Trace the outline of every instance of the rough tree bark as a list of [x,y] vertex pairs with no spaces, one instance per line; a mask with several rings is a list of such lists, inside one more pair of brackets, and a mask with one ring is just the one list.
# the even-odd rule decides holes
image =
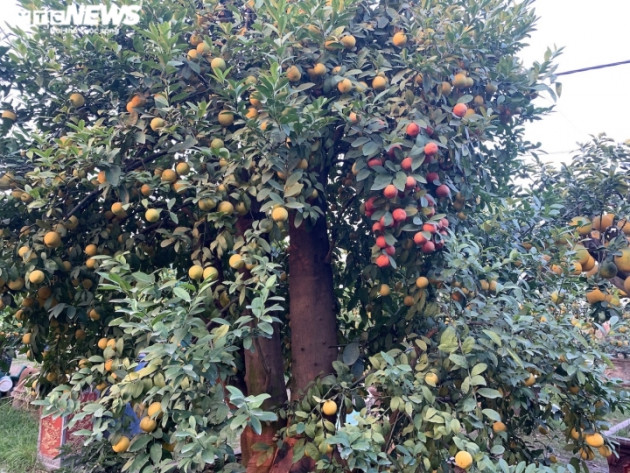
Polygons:
[[296,400],[306,389],[310,383],[320,375],[332,372],[332,363],[337,359],[336,316],[330,249],[325,218],[319,218],[315,224],[304,221],[299,227],[295,226],[292,216],[289,229],[290,242],[289,251],[289,283],[292,366],[291,398]]

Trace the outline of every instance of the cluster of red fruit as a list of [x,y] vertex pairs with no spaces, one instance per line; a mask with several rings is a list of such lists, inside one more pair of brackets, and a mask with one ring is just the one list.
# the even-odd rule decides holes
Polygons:
[[[391,183],[382,190],[382,196],[371,196],[365,203],[364,209],[366,217],[375,219],[371,230],[376,236],[375,243],[380,252],[374,261],[380,268],[389,267],[396,252],[394,244],[396,240],[394,233],[399,235],[402,231],[402,226],[406,225],[405,231],[411,231],[415,225],[416,232],[413,236],[413,242],[424,254],[430,254],[443,247],[443,238],[447,233],[449,222],[446,218],[421,223],[421,219],[415,218],[410,226],[406,224],[410,215],[422,215],[428,220],[436,215],[436,199],[429,192],[430,188],[438,199],[450,198],[451,192],[448,186],[440,182],[439,173],[432,171],[425,174],[426,186],[421,185],[412,174],[415,159],[407,155],[400,162],[400,167],[407,175],[403,190]],[[368,168],[384,166],[385,159],[395,160],[397,152],[402,154],[402,147],[397,144],[390,147],[385,153],[384,157],[374,157],[368,161]],[[424,145],[424,159],[421,163],[429,165],[434,162],[439,150],[437,143],[430,141]],[[407,137],[414,139],[421,133],[420,125],[411,122],[406,129]],[[374,217],[375,212],[379,210],[382,215]],[[432,134],[432,129],[426,129],[427,135]]]

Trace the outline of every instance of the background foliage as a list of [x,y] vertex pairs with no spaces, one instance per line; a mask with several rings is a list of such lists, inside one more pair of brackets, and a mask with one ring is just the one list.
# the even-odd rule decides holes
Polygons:
[[[516,58],[536,19],[530,1],[484,0],[397,2],[258,1],[254,2],[144,2],[139,26],[102,33],[97,30],[13,32],[11,49],[0,54],[2,101],[17,117],[3,117],[0,278],[7,315],[23,323],[25,352],[43,365],[38,390],[49,410],[66,413],[79,411],[79,394],[90,387],[102,394],[74,417],[94,416],[92,458],[110,458],[112,446],[124,471],[200,471],[209,463],[217,471],[241,471],[235,447],[239,442],[247,471],[289,471],[289,464],[320,471],[449,471],[455,466],[480,471],[544,471],[556,459],[548,444],[532,443],[534,431],[564,440],[575,460],[557,471],[577,471],[598,447],[591,436],[605,429],[605,415],[622,406],[623,395],[601,376],[606,365],[596,334],[604,320],[620,330],[625,312],[618,297],[629,272],[615,263],[614,278],[574,271],[572,264],[579,252],[574,216],[590,219],[609,211],[619,215],[581,243],[602,267],[627,247],[624,222],[628,213],[627,147],[599,138],[583,147],[573,163],[558,171],[527,166],[519,156],[536,148],[523,139],[523,124],[545,114],[533,101],[541,93],[553,95],[554,52],[527,69]],[[321,340],[323,349],[305,354],[312,361],[334,354],[323,374],[297,356],[309,347],[307,338]],[[587,307],[582,296],[595,284],[610,296]],[[260,385],[251,361],[262,362],[269,385]],[[38,7],[62,8],[61,1],[32,2]],[[131,423],[130,408],[143,420],[144,430]],[[516,178],[526,179],[533,190],[525,193]],[[324,410],[326,399],[338,406],[332,414]],[[273,346],[282,357],[269,356],[266,347]],[[322,265],[310,274],[311,259]]]

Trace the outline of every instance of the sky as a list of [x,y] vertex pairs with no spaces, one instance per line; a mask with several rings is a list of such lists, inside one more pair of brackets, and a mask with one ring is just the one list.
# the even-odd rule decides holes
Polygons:
[[[630,121],[626,115],[630,110],[630,90],[624,85],[630,73],[630,64],[559,77],[562,87],[562,94],[557,102],[555,112],[536,123],[528,126],[526,136],[532,141],[542,143],[542,147],[549,155],[547,160],[555,162],[565,159],[569,156],[568,152],[576,149],[576,143],[589,141],[589,137],[603,132],[618,141],[630,140]],[[529,42],[531,46],[521,55],[525,65],[541,59],[547,47],[564,47],[564,52],[559,58],[557,72],[573,70],[597,65],[630,60],[630,50],[626,45],[627,20],[630,16],[630,0],[538,0],[535,4],[536,13],[540,18]]]
[[[592,135],[604,132],[619,142],[630,138],[630,121],[625,115],[630,112],[630,89],[625,85],[630,74],[630,64],[559,77],[562,87],[562,95],[557,101],[555,111],[542,120],[527,126],[526,135],[531,142],[540,142],[544,151],[548,153],[546,161],[559,162],[568,159],[579,143],[587,142]],[[565,47],[559,59],[557,72],[566,71],[608,63],[630,60],[630,50],[626,46],[627,41],[625,33],[630,12],[630,0],[538,0],[535,4],[536,13],[540,17],[529,41],[529,46],[521,55],[525,66],[541,60],[547,47]],[[12,24],[20,22],[16,0],[1,0],[4,18]],[[551,104],[551,100],[542,100],[541,104]]]

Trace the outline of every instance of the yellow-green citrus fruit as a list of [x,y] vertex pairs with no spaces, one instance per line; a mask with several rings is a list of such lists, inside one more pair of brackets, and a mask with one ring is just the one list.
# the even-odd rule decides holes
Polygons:
[[159,219],[160,215],[160,211],[157,209],[148,209],[145,213],[145,218],[148,222],[153,223],[157,222]]
[[45,275],[43,271],[39,270],[35,270],[30,273],[29,278],[30,283],[35,284],[41,284],[45,279]]
[[466,469],[470,468],[472,466],[473,460],[472,456],[469,452],[465,451],[459,451],[455,456],[455,463],[459,468]]
[[206,267],[203,271],[203,278],[204,280],[208,279],[212,281],[218,278],[218,271],[215,267],[209,266],[210,267]]
[[585,436],[585,442],[590,446],[596,448],[602,447],[604,444],[604,440],[603,436],[599,433],[595,432],[597,433],[587,434]]
[[278,206],[273,209],[271,214],[272,218],[275,222],[284,221],[288,220],[288,212],[286,208],[282,206]]
[[198,265],[194,265],[189,268],[188,273],[190,279],[197,280],[201,280],[203,276],[204,271],[202,267]]
[[113,451],[117,453],[121,453],[126,452],[129,447],[130,443],[130,439],[126,436],[122,436],[112,447]]
[[85,100],[82,94],[78,93],[75,93],[71,94],[69,99],[72,105],[76,108],[82,107],[85,104]]
[[337,409],[337,405],[334,401],[330,400],[326,400],[322,406],[322,413],[327,416],[332,416],[336,414],[338,407]]
[[234,269],[240,269],[244,266],[244,262],[240,254],[234,254],[230,256],[229,261],[229,266]]
[[148,416],[146,416],[141,419],[139,427],[145,432],[153,432],[157,427],[157,421]]

